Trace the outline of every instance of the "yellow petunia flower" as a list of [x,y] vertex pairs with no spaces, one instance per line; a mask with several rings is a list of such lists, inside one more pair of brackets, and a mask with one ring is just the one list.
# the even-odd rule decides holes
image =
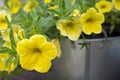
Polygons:
[[112,6],[111,2],[103,0],[100,1],[95,4],[95,6],[99,11],[103,13],[111,11],[112,7]]
[[14,70],[15,68],[14,64],[14,60],[11,61],[8,65],[7,67],[6,64],[5,64],[8,58],[9,58],[9,54],[5,53],[4,54],[0,54],[0,71],[8,71],[9,72]]
[[27,12],[33,11],[38,4],[38,2],[36,1],[28,1],[25,5],[23,9],[26,13]]
[[6,20],[5,17],[6,16],[10,22],[11,20],[11,16],[7,11],[3,10],[1,11],[0,12],[0,30],[7,29],[7,28],[8,25]]
[[16,14],[19,10],[21,6],[21,2],[18,0],[8,0],[8,5],[12,14]]
[[120,0],[112,0],[112,1],[114,4],[116,9],[120,10]]
[[78,40],[81,34],[82,28],[81,29],[81,24],[79,19],[71,20],[66,19],[62,19],[58,21],[57,24],[57,29],[59,29],[61,34],[61,35],[66,36],[68,36],[69,39],[74,41]]
[[84,12],[81,16],[81,19],[82,29],[85,34],[90,35],[93,31],[93,33],[97,34],[101,33],[102,29],[102,26],[101,25],[104,21],[104,15],[102,13],[95,11],[97,10],[93,8],[89,8],[85,14]]
[[21,67],[27,70],[35,70],[42,73],[46,72],[50,69],[51,65],[51,60],[52,60],[56,57],[57,53],[57,50],[55,46],[52,42],[48,42],[44,36],[42,35],[34,35],[29,38],[31,39],[24,39],[19,42],[18,42],[17,46],[17,50],[18,54],[20,57],[20,61]]
[[53,0],[44,0],[45,5],[46,4],[51,2]]

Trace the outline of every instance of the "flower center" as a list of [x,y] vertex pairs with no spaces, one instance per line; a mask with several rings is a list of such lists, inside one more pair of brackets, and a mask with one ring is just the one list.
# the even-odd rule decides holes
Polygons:
[[29,9],[33,9],[34,7],[34,5],[32,3],[29,7]]
[[36,48],[32,51],[35,53],[41,53],[40,49],[38,48]]
[[5,19],[1,18],[3,19],[0,19],[0,23],[6,23]]
[[102,5],[101,8],[106,8],[106,5]]
[[94,21],[92,18],[88,18],[86,21],[86,22],[90,22],[90,23]]
[[73,24],[72,22],[68,22],[66,26],[70,27],[74,25]]

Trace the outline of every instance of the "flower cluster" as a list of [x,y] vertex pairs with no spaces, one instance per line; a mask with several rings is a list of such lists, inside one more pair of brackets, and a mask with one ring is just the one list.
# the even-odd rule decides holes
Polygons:
[[55,59],[56,57],[60,57],[61,53],[59,40],[62,39],[68,39],[73,41],[77,41],[81,36],[81,34],[83,38],[85,36],[83,34],[87,35],[96,34],[100,34],[102,31],[102,24],[107,23],[109,22],[110,24],[117,23],[120,21],[120,17],[116,16],[118,21],[113,17],[117,14],[118,12],[120,16],[120,1],[118,0],[88,0],[24,0],[26,1],[18,0],[4,0],[4,4],[0,9],[0,34],[1,38],[0,55],[0,71],[6,71],[10,72],[15,70],[19,65],[24,69],[29,70],[34,70],[41,73],[48,72],[51,66],[51,60]]

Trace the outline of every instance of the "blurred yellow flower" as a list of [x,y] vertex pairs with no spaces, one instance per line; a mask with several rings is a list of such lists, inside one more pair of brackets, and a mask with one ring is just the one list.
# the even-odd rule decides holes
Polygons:
[[72,16],[73,16],[76,17],[74,16],[80,17],[80,13],[78,9],[74,9],[71,15]]
[[11,16],[7,11],[3,10],[1,10],[0,13],[0,30],[7,29],[8,25],[6,20],[5,17],[6,16],[10,22],[11,20]]
[[33,11],[38,4],[38,2],[36,1],[28,1],[25,5],[23,9],[26,13],[27,12]]
[[[10,29],[6,29],[6,30],[1,31],[1,34],[4,41],[5,41],[3,45],[5,47],[11,48],[10,35]],[[15,25],[13,24],[12,26],[14,37],[14,38],[16,45],[19,40],[18,38],[18,34],[20,27],[21,26]]]
[[47,9],[51,9],[55,10],[59,7],[56,5],[52,6],[48,6],[50,7]]
[[46,4],[51,2],[53,0],[44,0],[45,5]]
[[[3,40],[8,41],[10,41],[10,29],[8,29],[1,31],[1,32]],[[20,26],[16,25],[13,24],[12,27],[14,36],[16,43],[18,40],[17,35],[20,28]]]
[[95,6],[99,11],[103,13],[111,11],[112,7],[112,6],[111,2],[103,0],[100,1],[95,4]]
[[24,39],[25,39],[25,33],[24,29],[20,29],[18,32],[18,36],[21,40]]
[[[56,5],[52,6],[48,6],[48,9],[56,10],[58,7],[59,6]],[[58,16],[58,14],[54,14],[54,16]],[[50,11],[49,13],[51,14]]]
[[20,57],[20,61],[21,67],[27,70],[35,70],[42,73],[46,72],[50,69],[51,65],[51,60],[55,58],[57,54],[57,50],[55,46],[52,42],[48,42],[44,36],[42,35],[34,35],[29,38],[31,39],[24,39],[19,42],[18,42],[17,46],[17,50],[18,54]]
[[0,71],[8,71],[9,72],[14,70],[15,68],[14,64],[14,60],[11,61],[8,65],[7,67],[6,64],[5,64],[7,59],[9,58],[9,54],[5,53],[4,54],[0,54]]
[[120,10],[120,0],[112,0],[114,4],[116,9]]
[[81,24],[79,19],[70,20],[66,19],[62,19],[58,21],[57,24],[57,29],[59,29],[61,34],[61,35],[66,36],[68,36],[69,39],[74,41],[78,40],[81,34],[82,28],[81,29]]
[[81,16],[81,19],[82,29],[85,34],[90,35],[93,31],[93,33],[97,34],[101,33],[102,29],[102,26],[101,25],[104,21],[104,15],[102,13],[95,11],[97,10],[93,8],[89,8],[85,14],[84,12]]
[[16,14],[19,10],[21,7],[21,2],[18,0],[8,0],[8,5],[12,14]]

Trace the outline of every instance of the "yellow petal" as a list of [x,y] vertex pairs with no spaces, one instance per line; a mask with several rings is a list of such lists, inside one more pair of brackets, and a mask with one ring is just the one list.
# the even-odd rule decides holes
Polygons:
[[93,33],[98,34],[102,32],[102,26],[99,24],[94,24],[94,26],[92,26]]
[[45,5],[46,4],[51,2],[53,0],[44,0]]
[[22,68],[29,70],[33,70],[35,67],[37,63],[36,63],[39,58],[39,55],[41,54],[34,53],[30,53],[30,55],[28,51],[28,55],[26,55],[22,57],[20,57],[20,63]]
[[104,15],[101,13],[97,13],[94,17],[96,21],[96,23],[103,23],[105,19],[104,20]]
[[57,51],[55,46],[52,42],[49,42],[45,43],[45,44],[41,49],[41,55],[51,60],[55,58],[57,54]]
[[28,39],[24,39],[24,40],[18,42],[17,45],[17,51],[20,56],[25,56],[29,54],[29,55],[33,53],[32,52],[31,50],[35,49],[34,48]]
[[11,42],[9,41],[5,41],[3,45],[3,47],[11,48]]
[[82,29],[85,34],[89,35],[93,32],[92,31],[91,25],[85,25],[81,28],[84,28]]
[[25,39],[25,33],[24,29],[20,29],[18,32],[18,35],[20,39]]
[[57,49],[57,57],[59,57],[60,59],[61,55],[61,48],[60,44],[59,39],[53,39],[52,41],[56,47]]
[[1,10],[0,13],[0,30],[4,29],[8,29],[7,28],[8,25],[6,20],[5,17],[6,16],[10,22],[11,20],[11,15],[5,10]]
[[35,35],[31,37],[30,40],[31,43],[35,43],[31,45],[34,47],[36,47],[40,49],[44,46],[46,42],[47,42],[45,37],[41,35]]
[[69,27],[66,28],[66,32],[69,38],[69,39],[74,41],[78,40],[81,34],[82,29],[80,25],[74,25],[73,28],[69,28]]
[[27,12],[33,11],[38,4],[38,2],[36,1],[28,1],[24,7],[23,9],[26,13]]
[[120,0],[112,0],[112,1],[114,4],[116,9],[120,10]]
[[35,70],[42,73],[48,72],[49,68],[50,70],[51,65],[51,61],[50,60],[45,58],[40,55],[39,56],[39,57],[37,61],[36,60],[37,63],[35,67]]
[[102,28],[100,24],[95,23],[93,24],[84,25],[83,28],[83,32],[88,35],[90,35],[92,32],[98,34],[102,32]]
[[0,54],[0,71],[6,71],[10,72],[14,70],[15,68],[14,63],[14,59],[10,62],[9,63],[7,67],[6,64],[5,65],[7,58],[8,60],[9,54],[5,53],[4,54]]
[[80,18],[80,13],[78,9],[74,9],[71,15],[71,16],[75,16],[73,17],[77,16],[78,17],[79,16]]
[[62,19],[58,21],[57,24],[57,29],[59,29],[61,34],[64,36],[67,36],[66,31],[65,33],[64,27],[65,25],[68,21],[64,19]]
[[19,10],[21,6],[21,2],[18,0],[8,0],[8,5],[10,9],[12,14],[16,14]]
[[0,61],[0,71],[4,71],[6,68],[5,64],[2,60],[1,58]]

